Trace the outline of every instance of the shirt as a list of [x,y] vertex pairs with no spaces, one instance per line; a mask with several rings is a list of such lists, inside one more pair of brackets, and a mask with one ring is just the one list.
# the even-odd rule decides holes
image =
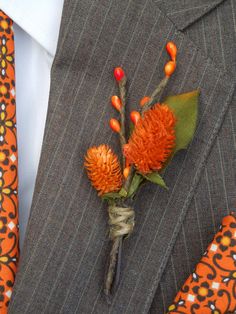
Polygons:
[[20,247],[22,247],[30,211],[37,172],[41,151],[47,112],[50,86],[50,74],[51,68],[56,51],[63,5],[63,0],[0,0],[0,9],[6,13],[14,22],[15,44],[15,64],[16,86],[16,108],[18,151],[19,207],[20,243]]

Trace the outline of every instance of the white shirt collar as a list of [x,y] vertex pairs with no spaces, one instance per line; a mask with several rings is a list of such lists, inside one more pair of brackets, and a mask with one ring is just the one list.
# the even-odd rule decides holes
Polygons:
[[55,55],[57,45],[63,5],[64,0],[0,0],[0,9],[6,13],[11,19],[23,29],[31,36],[41,45],[53,56]]

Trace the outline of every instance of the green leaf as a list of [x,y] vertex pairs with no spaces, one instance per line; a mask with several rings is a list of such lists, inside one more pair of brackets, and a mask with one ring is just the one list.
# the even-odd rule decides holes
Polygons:
[[127,191],[122,187],[120,191],[119,192],[120,197],[126,197],[127,195]]
[[199,89],[191,92],[179,95],[167,97],[164,103],[168,105],[173,111],[177,119],[176,128],[175,126],[176,136],[176,144],[175,148],[174,153],[182,149],[186,149],[188,145],[193,138],[196,127],[197,121],[198,107],[199,93]]
[[151,182],[161,186],[162,187],[166,189],[168,189],[168,188],[164,180],[158,172],[152,172],[152,173],[145,175],[142,176],[148,180],[148,181],[152,181]]
[[136,173],[135,174],[132,180],[128,193],[127,197],[130,197],[134,195],[137,191],[140,185],[144,179],[143,176],[140,175]]
[[113,192],[109,193],[105,193],[107,194],[102,195],[102,199],[106,200],[117,199],[122,197],[119,193]]

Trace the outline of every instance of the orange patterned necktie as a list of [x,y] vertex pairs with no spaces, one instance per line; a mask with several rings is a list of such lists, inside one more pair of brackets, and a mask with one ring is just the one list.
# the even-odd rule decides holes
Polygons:
[[7,310],[11,296],[19,257],[19,235],[18,212],[18,200],[17,189],[18,185],[17,170],[17,150],[16,127],[15,83],[14,56],[14,36],[12,26],[12,21],[0,9],[0,314],[7,313]]

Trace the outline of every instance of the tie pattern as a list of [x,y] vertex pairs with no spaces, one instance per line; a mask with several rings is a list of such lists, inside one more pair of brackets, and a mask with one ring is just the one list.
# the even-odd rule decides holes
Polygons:
[[187,280],[177,295],[173,304],[169,306],[168,313],[173,314],[179,313],[186,314],[192,313],[197,314],[220,314],[233,313],[236,309],[236,213],[231,213],[231,215],[224,217],[222,223],[218,232],[204,254],[201,260],[197,265],[194,271]]
[[7,309],[11,297],[17,266],[19,255],[19,248],[18,244],[19,240],[18,207],[18,201],[17,188],[18,184],[17,171],[17,150],[16,127],[15,83],[14,56],[14,37],[12,25],[12,21],[0,9],[0,314],[7,313]]

